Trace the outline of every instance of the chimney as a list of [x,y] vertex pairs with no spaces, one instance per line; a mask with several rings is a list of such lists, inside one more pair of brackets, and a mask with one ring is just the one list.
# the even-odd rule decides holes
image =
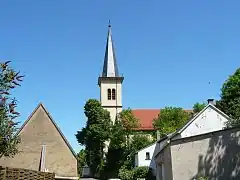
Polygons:
[[208,99],[207,102],[208,100],[208,104],[216,105],[215,104],[215,103],[214,99]]

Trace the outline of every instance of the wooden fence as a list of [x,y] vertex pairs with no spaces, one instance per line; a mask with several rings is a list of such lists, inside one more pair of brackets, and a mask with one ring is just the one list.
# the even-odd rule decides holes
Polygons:
[[0,180],[55,180],[55,175],[54,173],[44,172],[37,171],[24,169],[17,168],[13,168],[5,167],[0,166]]

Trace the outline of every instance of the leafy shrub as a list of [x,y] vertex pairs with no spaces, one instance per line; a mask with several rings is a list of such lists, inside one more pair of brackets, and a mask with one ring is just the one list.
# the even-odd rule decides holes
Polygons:
[[138,167],[134,168],[134,177],[135,179],[140,178],[146,178],[148,174],[149,168],[146,166],[141,166],[143,167]]
[[128,170],[126,166],[122,166],[119,171],[119,174],[118,175],[121,180],[133,180],[134,178],[134,173],[133,169],[129,170]]

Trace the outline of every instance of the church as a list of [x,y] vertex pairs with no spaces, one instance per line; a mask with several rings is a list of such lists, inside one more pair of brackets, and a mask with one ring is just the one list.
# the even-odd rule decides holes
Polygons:
[[[117,63],[112,35],[112,29],[110,24],[109,23],[108,30],[107,40],[106,47],[102,74],[98,79],[98,84],[100,88],[100,101],[102,105],[102,107],[110,112],[110,115],[113,122],[115,121],[116,117],[117,114],[122,111],[122,106],[123,108],[122,101],[122,87],[124,79],[124,77],[120,75]],[[132,109],[132,110],[133,115],[139,120],[140,127],[139,125],[138,131],[153,131],[154,129],[153,125],[152,124],[154,118],[157,118],[160,112],[160,109]]]

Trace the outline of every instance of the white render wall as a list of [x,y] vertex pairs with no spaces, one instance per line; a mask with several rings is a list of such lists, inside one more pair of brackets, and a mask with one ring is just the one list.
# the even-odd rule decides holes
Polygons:
[[[121,112],[122,110],[122,86],[121,82],[117,82],[113,80],[106,81],[102,82],[101,81],[100,88],[100,98],[101,104],[103,107],[110,112],[111,119],[114,123],[115,122],[116,116],[116,114]],[[116,100],[108,100],[108,91],[109,87],[111,89],[115,89],[116,91]],[[103,106],[108,106],[106,107]]]
[[[153,160],[151,164],[151,160],[152,160],[154,156],[153,156],[156,145],[156,143],[152,145],[147,147],[146,148],[141,150],[137,153],[136,152],[135,159],[135,164],[136,168],[138,166],[146,166],[150,167],[150,165],[154,167],[155,167],[155,162]],[[146,160],[146,153],[149,152],[150,154],[150,160]],[[152,164],[153,162],[154,164]]]
[[181,138],[188,137],[203,134],[210,132],[221,130],[226,126],[225,123],[227,122],[227,118],[220,113],[216,109],[216,108],[212,106],[208,106],[194,121],[194,122],[189,125],[181,134]]
[[[100,96],[101,102],[103,106],[122,106],[122,86],[121,82],[117,82],[113,80],[105,81],[104,82],[102,81],[100,85]],[[110,88],[111,89],[116,89],[116,100],[108,100],[108,94],[107,90]]]
[[[212,105],[207,105],[207,106],[200,114],[196,115],[196,116],[193,122],[187,126],[186,127],[181,133],[173,138],[173,140],[189,137],[199,135],[208,133],[221,130],[225,127],[226,127],[225,123],[226,123],[229,117],[228,117],[221,112],[215,107]],[[161,155],[163,155],[163,151],[162,151],[155,160],[156,160],[156,163],[161,163]],[[162,168],[161,170],[160,166],[157,166],[157,174],[161,174]],[[189,154],[193,153],[194,154],[193,152],[189,150]],[[163,148],[159,148],[160,151]],[[158,179],[159,179],[158,175],[157,178]],[[184,168],[183,165],[182,168]]]

